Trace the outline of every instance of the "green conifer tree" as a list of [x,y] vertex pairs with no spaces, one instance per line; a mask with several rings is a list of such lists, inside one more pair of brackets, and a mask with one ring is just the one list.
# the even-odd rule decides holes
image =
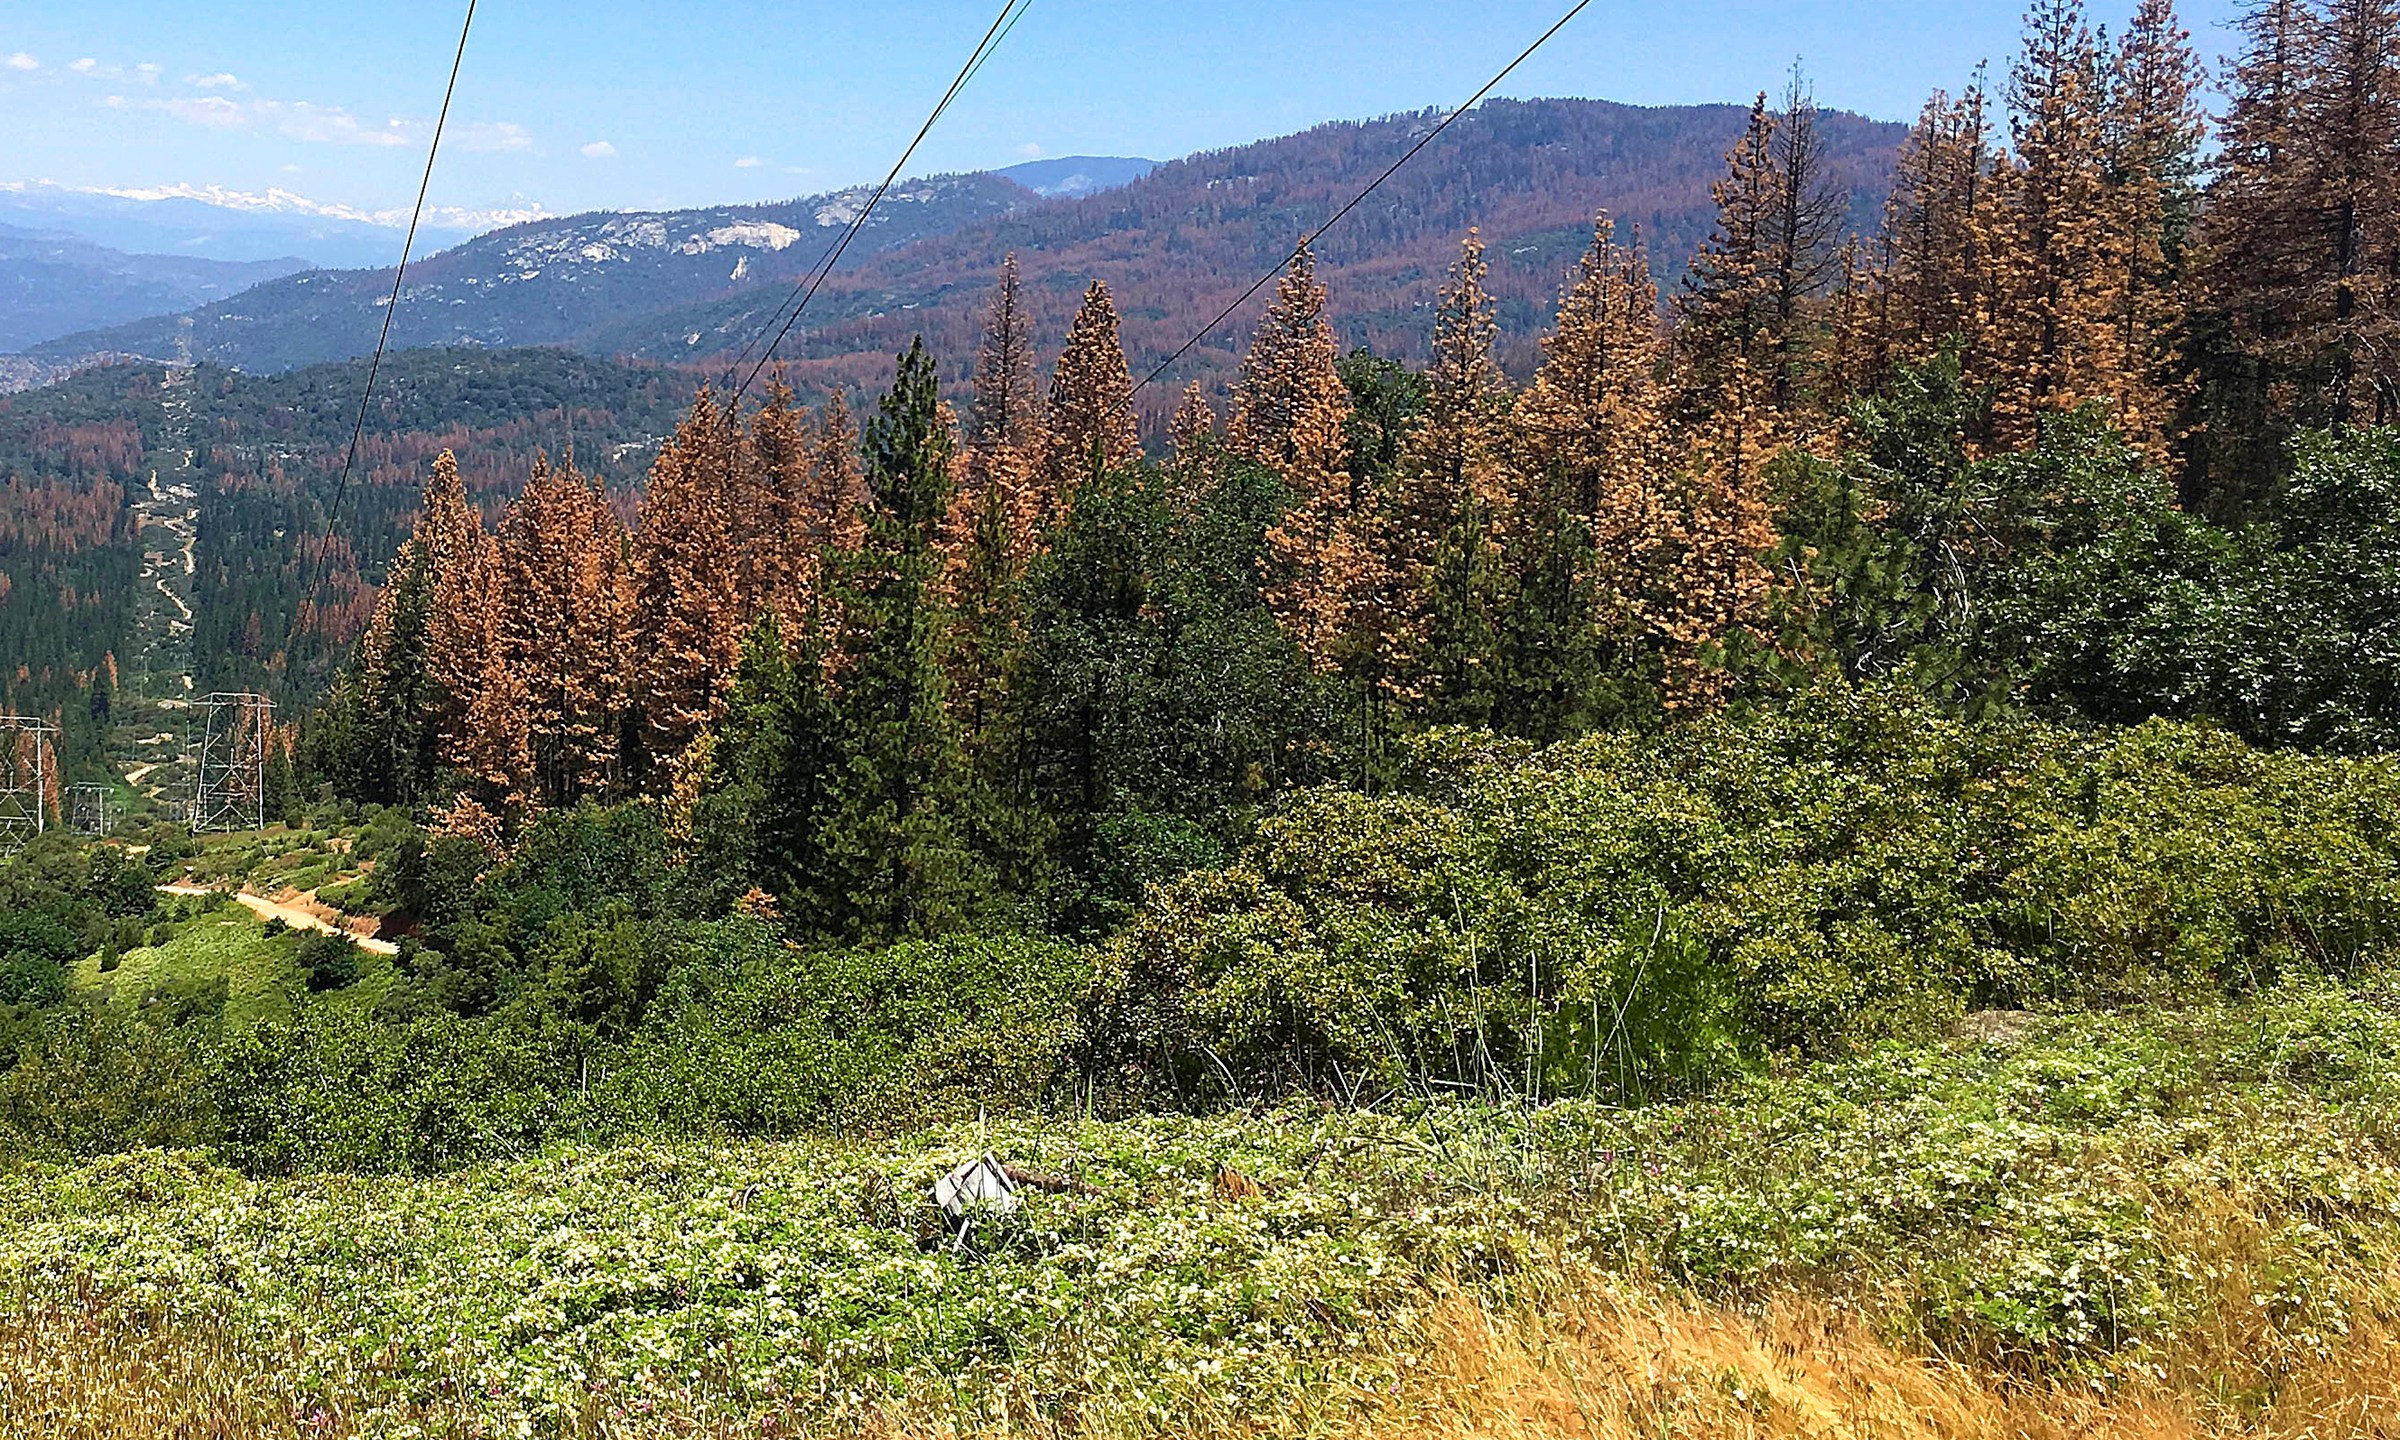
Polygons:
[[942,601],[940,532],[952,498],[955,439],[938,394],[936,368],[920,337],[900,358],[895,379],[866,428],[864,450],[869,499],[865,539],[848,564],[841,702],[848,752],[841,787],[822,837],[826,869],[840,889],[824,896],[820,922],[828,931],[867,939],[936,933],[969,921],[988,896],[991,869],[974,846],[980,796],[946,703],[945,654],[948,618]]

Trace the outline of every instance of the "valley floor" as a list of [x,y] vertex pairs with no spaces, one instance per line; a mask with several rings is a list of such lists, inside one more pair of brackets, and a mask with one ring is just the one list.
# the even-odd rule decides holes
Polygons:
[[[1971,1037],[1763,1075],[1709,1098],[1622,1111],[1568,1101],[1539,1109],[1421,1103],[1375,1114],[1292,1105],[1210,1117],[996,1119],[896,1137],[576,1146],[447,1175],[242,1177],[198,1153],[147,1152],[0,1175],[0,1432],[14,1437],[983,1434],[1938,1436],[2400,1435],[2400,1003],[2380,987],[2288,989],[2233,1007],[2074,1018],[1988,1017]],[[951,1234],[922,1195],[944,1168],[989,1150],[1030,1178],[1022,1211]]]

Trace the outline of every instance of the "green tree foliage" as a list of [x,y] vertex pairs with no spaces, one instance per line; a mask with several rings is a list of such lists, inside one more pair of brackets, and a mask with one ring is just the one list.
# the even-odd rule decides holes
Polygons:
[[1229,461],[1186,509],[1169,502],[1167,476],[1148,466],[1102,474],[1082,487],[1029,579],[1027,641],[1011,693],[1007,769],[1016,799],[1036,810],[1053,840],[1047,884],[1055,920],[1071,931],[1111,921],[1138,897],[1142,883],[1214,857],[1247,813],[1289,782],[1322,777],[1330,756],[1305,742],[1327,732],[1334,691],[1307,666],[1264,603],[1259,562],[1266,530],[1284,498],[1279,481],[1259,467]]

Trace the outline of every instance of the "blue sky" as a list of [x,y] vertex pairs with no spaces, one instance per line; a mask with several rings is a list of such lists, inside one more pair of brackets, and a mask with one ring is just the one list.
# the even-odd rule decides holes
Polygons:
[[[880,177],[997,8],[996,0],[669,6],[609,0],[483,0],[431,203],[460,219],[782,198]],[[375,5],[229,0],[15,0],[0,15],[0,178],[98,189],[287,192],[315,204],[386,216],[410,202],[464,0],[389,0]],[[1138,154],[1163,159],[1342,119],[1457,102],[1558,16],[1566,0],[1216,0],[1212,4],[1034,0],[1028,15],[919,153],[915,172],[988,168],[1039,155]],[[1598,0],[1501,91],[1663,103],[1745,99],[1802,57],[1822,103],[1905,120],[1932,86],[1958,87],[1982,58],[2001,74],[2015,43],[2020,5],[1982,0]],[[2224,51],[2232,0],[2185,0],[2184,18],[2204,56]],[[2119,24],[2132,0],[2098,0],[2094,20]]]

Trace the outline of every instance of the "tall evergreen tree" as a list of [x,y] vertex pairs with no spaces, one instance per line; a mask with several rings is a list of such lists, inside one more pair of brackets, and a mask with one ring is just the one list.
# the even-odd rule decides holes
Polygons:
[[814,483],[813,435],[806,412],[795,404],[792,393],[779,374],[771,379],[764,402],[751,419],[740,457],[742,470],[729,525],[731,542],[740,554],[735,613],[747,627],[770,609],[782,617],[794,617],[803,611],[802,578],[814,562],[806,526],[798,522]]
[[1413,432],[1395,501],[1391,548],[1400,581],[1395,624],[1408,648],[1407,666],[1429,716],[1441,720],[1479,722],[1489,719],[1496,662],[1500,521],[1510,502],[1504,468],[1508,390],[1494,353],[1498,332],[1495,303],[1483,286],[1489,271],[1479,233],[1469,230],[1437,308],[1423,414]]
[[1296,436],[1312,410],[1344,390],[1337,371],[1338,348],[1325,314],[1326,290],[1316,279],[1313,253],[1304,241],[1284,268],[1273,299],[1253,335],[1243,360],[1227,427],[1227,445],[1236,455],[1279,471],[1292,462],[1301,442]]
[[493,641],[494,612],[489,602],[493,545],[478,513],[467,498],[454,453],[446,450],[436,458],[412,541],[431,565],[426,663],[438,696],[433,722],[446,749],[455,741],[479,687]]
[[2199,153],[2204,131],[2197,96],[2204,79],[2170,0],[2141,0],[2111,63],[2104,129],[2104,155],[2110,198],[2111,251],[2124,268],[2116,288],[2109,367],[2132,378],[2114,416],[2120,432],[2158,460],[2180,436],[2189,395],[2183,253],[2196,212]]
[[1047,408],[1045,482],[1040,512],[1045,522],[1055,517],[1077,487],[1097,471],[1121,467],[1139,455],[1138,433],[1131,407],[1132,382],[1119,337],[1119,320],[1105,282],[1092,280],[1070,329],[1052,381]]
[[1504,710],[1524,733],[1545,741],[1574,733],[1617,704],[1605,695],[1609,650],[1631,625],[1628,596],[1639,594],[1670,520],[1658,478],[1668,469],[1655,287],[1639,254],[1616,244],[1610,219],[1602,214],[1573,283],[1561,298],[1555,332],[1544,341],[1545,361],[1514,411],[1514,469],[1519,478],[1505,522],[1509,541],[1508,595],[1501,641]]
[[1820,303],[1842,269],[1840,235],[1849,210],[1849,194],[1834,174],[1820,131],[1813,93],[1795,64],[1769,148],[1771,193],[1767,219],[1768,240],[1763,288],[1766,292],[1769,350],[1765,356],[1770,402],[1781,412],[1818,398],[1813,374],[1822,346]]
[[1717,214],[1713,231],[1694,258],[1677,299],[1675,343],[1680,372],[1690,393],[1705,396],[1719,388],[1724,370],[1736,364],[1755,363],[1774,341],[1772,279],[1777,186],[1774,159],[1776,122],[1763,91],[1756,97],[1746,129],[1727,153],[1727,173],[1710,187]]
[[2163,441],[2170,411],[2147,367],[2128,373],[2116,332],[2130,239],[2114,221],[2104,146],[2106,87],[2100,52],[2078,0],[2038,0],[2027,16],[2025,42],[2009,78],[2016,155],[1994,173],[2001,186],[1994,251],[2001,279],[1991,321],[1996,438],[2013,449],[2031,444],[2041,417],[2095,400],[2109,401],[2127,429]]
[[[511,689],[522,695],[522,722],[495,700],[470,732],[474,744],[491,746],[492,756],[474,769],[487,773],[507,773],[525,802],[551,808],[610,794],[618,788],[630,681],[630,589],[624,529],[595,486],[572,469],[537,461],[528,483],[502,520],[498,533],[502,625],[494,659],[499,675],[487,675],[484,690],[498,696]],[[520,754],[526,771],[509,770]]]
[[948,652],[951,707],[971,753],[985,758],[1010,665],[1022,639],[1021,583],[1045,521],[1040,473],[1046,437],[1028,319],[1021,305],[1014,254],[1007,257],[986,314],[986,326],[975,375],[964,479],[953,498],[944,533],[946,597],[951,608],[953,637]]
[[1993,154],[1984,92],[1980,81],[1955,100],[1938,90],[1929,100],[1897,157],[1876,294],[1868,304],[1870,341],[1855,347],[1864,388],[1874,388],[1894,363],[1922,361],[1954,338],[1974,369],[1989,350],[1990,309],[1993,303]]
[[974,395],[966,436],[971,456],[980,464],[1006,451],[1037,455],[1043,450],[1044,419],[1032,321],[1023,304],[1017,257],[1012,251],[1003,257],[999,276],[987,306],[984,330],[973,377]]
[[971,845],[980,820],[974,783],[947,706],[940,531],[952,497],[956,442],[939,396],[935,367],[920,338],[900,357],[893,387],[881,400],[864,436],[865,478],[870,498],[862,547],[849,561],[851,593],[842,602],[845,625],[841,704],[849,739],[843,791],[822,836],[828,884],[817,900],[817,922],[832,933],[883,938],[940,931],[965,922],[986,896],[989,866]]
[[715,719],[732,676],[747,623],[741,612],[741,563],[731,526],[730,478],[741,468],[734,455],[735,436],[706,390],[653,465],[633,548],[633,696],[638,723],[637,786],[663,794],[681,757]]
[[804,459],[787,494],[783,524],[785,577],[780,632],[795,650],[810,648],[828,663],[833,663],[835,638],[840,628],[836,559],[857,547],[863,536],[866,497],[858,431],[842,390],[835,389],[804,436]]

